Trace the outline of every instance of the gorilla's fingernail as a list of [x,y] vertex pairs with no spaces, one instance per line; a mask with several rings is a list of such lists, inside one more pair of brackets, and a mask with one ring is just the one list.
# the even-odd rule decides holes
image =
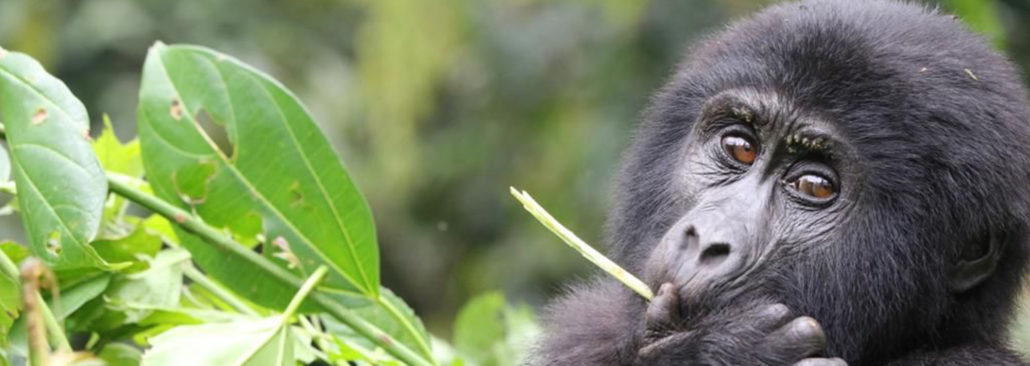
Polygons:
[[776,318],[781,318],[789,315],[790,311],[788,307],[783,304],[778,303],[769,306],[765,311],[765,315]]
[[661,284],[658,290],[658,296],[660,296],[664,295],[668,293],[672,290],[672,284],[667,282],[662,284]]
[[817,338],[822,337],[822,330],[820,324],[814,319],[810,317],[800,317],[793,322],[792,329],[798,335],[806,338],[811,337]]

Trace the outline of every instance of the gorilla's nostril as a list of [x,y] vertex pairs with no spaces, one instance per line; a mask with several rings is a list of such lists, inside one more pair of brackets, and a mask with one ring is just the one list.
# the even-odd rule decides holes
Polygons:
[[685,231],[685,235],[689,237],[696,237],[697,235],[695,228],[695,227],[691,225],[692,226],[688,226]]
[[712,243],[705,248],[700,255],[699,260],[701,264],[710,265],[714,265],[722,262],[729,254],[731,249],[729,244],[725,243]]

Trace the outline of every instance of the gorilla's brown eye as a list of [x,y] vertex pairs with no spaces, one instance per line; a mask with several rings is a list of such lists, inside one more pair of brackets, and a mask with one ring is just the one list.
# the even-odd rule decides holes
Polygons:
[[798,192],[804,195],[821,200],[829,198],[836,194],[836,190],[831,182],[825,178],[817,175],[807,174],[799,177],[788,185]]
[[756,149],[748,139],[738,136],[730,135],[722,138],[721,142],[723,147],[730,157],[739,162],[746,165],[751,165],[755,161],[757,154]]

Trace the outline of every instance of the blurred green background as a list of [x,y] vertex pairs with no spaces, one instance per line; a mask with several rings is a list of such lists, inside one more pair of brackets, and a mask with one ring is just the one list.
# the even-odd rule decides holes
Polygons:
[[[507,194],[510,184],[529,191],[551,212],[590,243],[602,245],[603,223],[621,153],[631,139],[633,126],[651,93],[660,86],[691,41],[772,1],[724,0],[481,0],[267,0],[179,1],[157,0],[0,0],[0,46],[30,54],[66,83],[88,107],[97,134],[102,113],[109,113],[122,140],[133,138],[139,76],[146,49],[154,42],[201,44],[231,54],[275,76],[299,95],[316,117],[374,208],[382,249],[384,283],[410,302],[435,334],[447,335],[456,309],[472,296],[495,288],[504,291],[512,301],[541,306],[564,282],[589,275],[591,265],[540,226]],[[926,3],[955,12],[1025,68],[1030,67],[1030,4],[1025,0],[952,0]],[[20,225],[11,215],[0,217],[0,238],[21,239]],[[1030,335],[1030,322],[1018,327]]]

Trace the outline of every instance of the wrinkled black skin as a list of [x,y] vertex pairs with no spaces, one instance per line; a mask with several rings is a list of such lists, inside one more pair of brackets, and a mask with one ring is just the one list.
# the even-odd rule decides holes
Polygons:
[[[1005,346],[1006,329],[1027,263],[1030,209],[1030,122],[1025,91],[1013,66],[951,16],[921,6],[889,1],[815,0],[774,6],[735,24],[695,46],[645,114],[634,143],[626,155],[615,208],[609,222],[610,256],[657,289],[662,282],[674,285],[650,304],[605,275],[577,284],[550,306],[536,363],[547,365],[723,365],[812,363],[862,365],[1021,365],[1025,362]],[[834,176],[840,189],[830,203],[812,205],[784,184],[791,176],[812,170]],[[734,165],[720,146],[720,137],[733,128],[755,132],[760,156],[751,167]],[[819,150],[785,142],[793,133],[817,131],[834,142]],[[784,336],[783,329],[799,319],[814,319],[808,337]],[[773,303],[790,314],[770,328],[768,310]],[[640,351],[671,335],[670,343],[643,359]],[[728,244],[728,254],[700,255],[712,243]]]

